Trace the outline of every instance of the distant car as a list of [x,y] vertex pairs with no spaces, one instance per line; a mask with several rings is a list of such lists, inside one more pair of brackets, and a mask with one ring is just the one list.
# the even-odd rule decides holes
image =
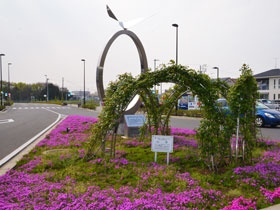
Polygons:
[[275,109],[279,110],[280,108],[279,104],[278,104],[271,100],[265,99],[258,99],[257,101],[264,104],[271,109]]
[[220,107],[227,108],[228,106],[228,104],[225,98],[221,98],[216,101],[216,102],[222,106]]
[[276,110],[272,109],[271,109],[267,106],[261,103],[257,102],[256,107],[257,112],[256,113],[256,125],[260,127],[267,125],[272,126],[270,127],[275,127],[278,125],[280,125],[280,112]]
[[[256,125],[259,127],[268,126],[275,127],[279,125],[280,125],[280,112],[274,109],[271,109],[267,106],[257,101],[256,104]],[[218,98],[217,103],[221,104],[222,107],[225,112],[228,113],[230,112],[229,109],[226,99],[219,99]]]
[[184,99],[179,99],[178,102],[178,108],[180,109],[187,110],[188,108],[188,102]]

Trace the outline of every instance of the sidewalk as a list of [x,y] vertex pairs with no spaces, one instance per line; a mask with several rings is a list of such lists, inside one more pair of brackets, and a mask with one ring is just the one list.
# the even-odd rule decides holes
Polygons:
[[263,210],[280,210],[280,204],[278,204],[276,205],[262,209]]

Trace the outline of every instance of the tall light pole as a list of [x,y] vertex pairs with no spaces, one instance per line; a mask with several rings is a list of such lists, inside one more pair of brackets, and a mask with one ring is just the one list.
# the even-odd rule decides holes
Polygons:
[[62,93],[61,100],[63,104],[63,100],[64,86],[64,77],[62,77],[62,90],[61,91]]
[[5,54],[0,54],[0,68],[1,72],[0,70],[1,74],[1,90],[0,94],[1,98],[1,107],[3,104],[3,94],[2,81],[3,81],[2,76],[2,56],[5,56]]
[[[154,71],[156,71],[156,62],[160,60],[156,59],[154,59]],[[156,84],[154,88],[155,93],[156,95]]]
[[46,100],[48,103],[49,99],[49,93],[48,82],[49,78],[48,80],[47,75],[45,75],[46,79],[46,83],[47,95]]
[[212,68],[217,70],[217,81],[219,78],[219,67],[214,67]]
[[84,96],[83,103],[86,104],[85,97],[85,62],[86,60],[85,59],[81,59],[82,62],[83,60],[84,66]]
[[10,65],[12,65],[12,63],[8,63],[8,94],[10,98]]
[[175,23],[171,25],[176,28],[176,66],[178,63],[178,29],[179,25]]
[[[178,29],[179,25],[175,23],[171,25],[176,28],[176,65],[178,65]],[[178,101],[176,101],[175,107],[176,113],[176,117],[177,115],[178,105]]]

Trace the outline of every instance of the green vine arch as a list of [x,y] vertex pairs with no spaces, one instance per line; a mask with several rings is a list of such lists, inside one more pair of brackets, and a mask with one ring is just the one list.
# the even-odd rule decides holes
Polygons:
[[[213,113],[216,111],[215,102],[219,96],[219,93],[223,92],[224,87],[223,83],[219,83],[211,80],[207,75],[198,73],[181,65],[173,65],[169,66],[165,66],[160,70],[153,72],[148,72],[135,78],[128,74],[119,75],[119,80],[111,83],[107,91],[107,95],[104,108],[99,116],[99,120],[94,129],[94,133],[90,141],[88,151],[88,156],[92,156],[99,145],[104,145],[105,138],[108,132],[115,129],[128,105],[137,94],[147,101],[145,104],[150,105],[148,112],[148,116],[154,123],[156,132],[157,131],[160,119],[158,119],[161,113],[168,107],[173,107],[175,102],[186,90],[190,90],[193,94],[198,96],[202,104],[204,104],[204,111],[207,112],[206,117],[211,118]],[[177,84],[175,92],[160,109],[155,109],[158,105],[153,93],[151,92],[152,86],[163,82],[171,82]]]
[[[117,81],[111,82],[106,94],[105,106],[99,116],[99,121],[94,126],[93,131],[93,135],[88,143],[88,147],[86,159],[91,159],[101,150],[104,156],[105,151],[106,137],[108,134],[112,134],[111,149],[111,155],[116,153],[112,150],[115,148],[116,138],[115,134],[125,111],[129,104],[138,93],[142,99],[146,108],[149,127],[153,126],[155,135],[159,132],[164,135],[168,135],[168,123],[171,111],[179,97],[188,90],[199,97],[200,101],[203,105],[204,118],[201,122],[198,132],[200,156],[212,171],[217,171],[218,167],[225,164],[226,160],[230,158],[230,163],[233,155],[231,139],[235,131],[236,119],[246,108],[251,107],[243,116],[250,116],[245,119],[242,119],[241,130],[244,134],[244,141],[251,144],[250,151],[252,148],[252,136],[245,133],[254,132],[254,127],[250,126],[254,120],[254,112],[252,112],[257,95],[256,84],[248,66],[244,65],[241,70],[243,74],[237,82],[237,86],[230,88],[224,83],[219,80],[211,80],[208,75],[201,74],[184,66],[171,64],[153,72],[148,71],[137,77],[133,77],[132,75],[127,73],[120,75]],[[154,85],[166,82],[175,83],[174,92],[162,106],[159,106],[158,102],[151,90]],[[226,115],[215,102],[221,96],[229,99],[229,104],[233,111],[233,115]],[[240,96],[242,90],[247,89],[247,96],[252,95],[251,100],[247,103],[240,103],[244,108],[238,109],[240,114],[236,114],[236,103],[233,102]],[[246,88],[249,80],[252,88]],[[165,118],[162,118],[163,114],[165,114]]]

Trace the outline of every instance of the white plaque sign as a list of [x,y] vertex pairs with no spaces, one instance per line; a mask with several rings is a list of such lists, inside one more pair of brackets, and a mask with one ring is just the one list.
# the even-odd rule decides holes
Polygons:
[[173,151],[173,138],[175,137],[171,136],[154,135],[152,135],[152,151],[155,152],[163,152],[172,153]]

